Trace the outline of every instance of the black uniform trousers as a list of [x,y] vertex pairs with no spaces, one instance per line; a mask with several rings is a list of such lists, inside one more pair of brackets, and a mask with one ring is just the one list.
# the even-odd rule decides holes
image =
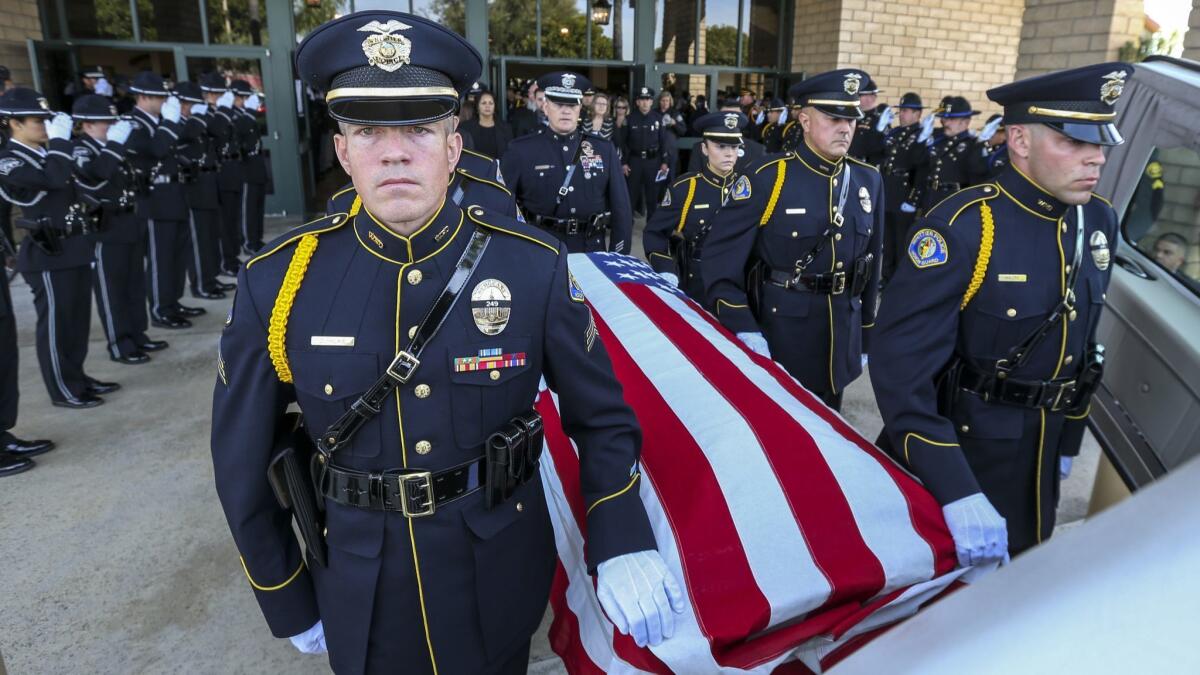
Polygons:
[[216,290],[216,276],[219,270],[220,256],[218,241],[219,222],[221,215],[218,209],[204,209],[190,208],[189,213],[189,220],[188,224],[191,247],[187,270],[191,292],[195,297],[201,292],[210,292]]
[[132,243],[97,243],[93,269],[95,294],[100,321],[108,342],[107,351],[112,358],[127,356],[147,342],[148,315],[146,309],[145,244],[139,241]]
[[245,190],[245,183],[238,190],[227,190],[222,188],[219,193],[220,214],[218,228],[218,238],[219,258],[221,271],[228,276],[235,276],[242,265],[238,256],[243,244],[242,235],[242,215],[243,194]]
[[32,291],[37,317],[36,342],[39,365],[51,400],[56,402],[75,401],[84,395],[88,384],[83,367],[87,354],[91,315],[91,292],[92,282],[90,265],[22,273]]
[[146,286],[151,316],[160,319],[175,315],[184,290],[184,278],[191,248],[188,222],[150,218],[147,223]]
[[643,158],[634,156],[629,158],[630,173],[627,177],[627,182],[631,203],[631,207],[635,212],[644,207],[647,220],[652,217],[658,205],[659,199],[660,186],[667,186],[666,182],[656,182],[655,178],[662,163],[656,152],[654,157]]
[[243,251],[249,255],[256,253],[263,245],[264,212],[265,206],[265,184],[248,182],[244,184],[241,199],[241,235]]
[[0,438],[16,425],[19,398],[18,375],[18,351],[15,314],[9,287],[7,270],[0,263]]

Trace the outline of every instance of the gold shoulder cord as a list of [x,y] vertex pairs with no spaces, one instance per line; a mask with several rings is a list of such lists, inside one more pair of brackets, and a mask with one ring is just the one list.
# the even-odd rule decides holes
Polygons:
[[349,217],[353,217],[357,215],[361,209],[362,203],[360,196],[356,195],[348,214]]
[[[268,330],[268,351],[280,381],[286,383],[292,383],[293,379],[285,348],[287,325],[293,303],[318,243],[318,237],[312,233],[301,238],[294,252],[283,280],[272,310]],[[359,203],[356,197],[355,206]]]
[[994,241],[994,224],[993,213],[985,200],[980,204],[981,226],[981,240],[979,253],[976,260],[971,280],[960,305],[960,311],[964,309],[979,290],[985,279]]
[[688,191],[675,232],[680,233],[684,228],[686,221],[687,214],[689,210],[694,197],[696,182],[696,178],[694,177],[689,180]]
[[777,163],[778,169],[777,174],[767,206],[760,219],[759,227],[765,226],[769,221],[777,204],[786,175],[787,161],[780,161]]

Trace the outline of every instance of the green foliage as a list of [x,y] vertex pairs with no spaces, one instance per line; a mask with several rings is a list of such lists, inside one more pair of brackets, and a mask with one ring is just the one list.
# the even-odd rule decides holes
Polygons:
[[1152,55],[1160,55],[1181,56],[1183,49],[1183,35],[1179,30],[1168,33],[1160,31],[1152,34],[1144,33],[1135,41],[1128,41],[1118,50],[1118,59],[1127,62],[1140,62]]
[[[716,25],[707,28],[705,43],[705,63],[713,65],[725,65],[732,66],[736,65],[738,35],[736,26],[726,25]],[[744,32],[741,37],[743,52],[747,51],[748,37]]]
[[[547,57],[613,59],[613,40],[604,34],[601,26],[592,25],[592,56],[587,55],[587,15],[577,8],[574,0],[541,0],[542,54]],[[490,49],[493,54],[520,55],[534,55],[537,49],[537,17],[535,4],[529,0],[491,0],[488,10]],[[461,34],[465,31],[465,9],[463,0],[435,0],[431,7],[434,19]]]

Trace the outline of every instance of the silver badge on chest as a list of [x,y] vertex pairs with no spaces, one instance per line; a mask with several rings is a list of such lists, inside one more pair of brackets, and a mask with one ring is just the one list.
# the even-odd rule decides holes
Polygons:
[[509,321],[511,313],[511,294],[507,285],[496,279],[485,279],[477,284],[471,292],[471,310],[473,319],[477,328],[486,335],[492,336],[497,335],[505,329]]
[[868,214],[872,212],[872,204],[868,189],[864,186],[860,186],[858,194],[860,204],[864,212]]
[[1096,267],[1101,271],[1106,271],[1110,264],[1111,255],[1107,237],[1102,231],[1094,231],[1089,240],[1091,254]]

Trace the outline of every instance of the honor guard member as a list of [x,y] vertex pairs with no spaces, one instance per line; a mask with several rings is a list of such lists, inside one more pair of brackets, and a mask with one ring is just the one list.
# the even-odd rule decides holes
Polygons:
[[832,407],[839,408],[844,387],[861,373],[865,329],[873,325],[878,288],[882,226],[882,184],[877,169],[846,156],[860,114],[857,91],[866,74],[857,69],[841,69],[817,75],[792,87],[788,94],[802,104],[799,120],[806,138],[794,154],[768,161],[748,175],[740,176],[704,245],[702,272],[709,304],[723,324],[738,335],[749,348],[780,363],[805,386]]
[[884,159],[880,168],[884,183],[885,211],[882,276],[885,283],[890,277],[897,263],[903,256],[908,244],[907,232],[915,218],[916,206],[918,202],[917,179],[918,168],[925,159],[927,148],[919,139],[922,132],[921,117],[924,107],[920,96],[913,92],[906,92],[895,107],[899,126],[889,129],[885,134],[885,146]]
[[980,146],[979,164],[976,169],[976,173],[980,178],[981,182],[992,182],[1008,167],[1009,163],[1007,149],[1007,135],[1002,114],[992,114],[978,138]]
[[932,136],[927,155],[928,175],[920,206],[924,213],[948,196],[976,182],[978,176],[975,172],[979,164],[974,159],[979,153],[979,142],[971,133],[969,128],[972,116],[980,114],[961,96],[948,97],[936,116],[940,118],[943,131],[942,136]]
[[93,286],[101,325],[105,333],[109,358],[117,363],[140,364],[151,360],[147,352],[167,346],[149,339],[144,332],[147,323],[145,286],[143,229],[136,216],[137,197],[132,169],[127,161],[125,145],[134,125],[128,120],[120,120],[115,105],[101,95],[84,95],[73,102],[72,116],[83,132],[75,141],[74,151],[76,191],[92,196],[99,208],[99,226],[94,238]]
[[570,252],[609,251],[623,253],[630,252],[632,237],[632,218],[629,195],[619,170],[620,158],[612,142],[577,127],[582,90],[591,85],[583,76],[568,72],[556,72],[538,78],[538,88],[545,92],[549,126],[543,132],[514,139],[500,163],[508,185],[529,222],[563,240]]
[[176,85],[175,92],[182,102],[182,118],[178,155],[189,211],[188,225],[191,247],[187,268],[192,297],[209,300],[224,298],[226,285],[217,279],[219,264],[218,232],[220,220],[217,154],[207,128],[210,113],[200,86],[196,82],[184,81]]
[[[530,409],[542,377],[558,395],[563,427],[580,447],[582,503],[587,507],[587,556],[598,577],[598,596],[609,615],[641,645],[670,637],[683,597],[659,555],[638,491],[639,427],[623,396],[581,290],[568,272],[566,246],[538,229],[473,206],[464,212],[447,198],[446,185],[461,144],[451,121],[463,92],[479,77],[482,61],[470,43],[436,23],[400,12],[372,11],[349,14],[313,30],[296,51],[296,70],[307,86],[327,92],[330,113],[341,125],[336,151],[363,200],[359,214],[329,216],[289,232],[246,263],[219,348],[212,439],[216,486],[247,575],[272,633],[312,653],[327,650],[336,673],[524,673],[531,639],[543,616],[556,564],[554,537],[537,467],[539,417]],[[305,561],[287,514],[278,504],[266,476],[277,440],[274,423],[293,401],[304,416],[303,438],[316,440],[318,492],[325,512]]]
[[652,217],[658,201],[658,175],[668,175],[670,167],[674,165],[674,159],[670,151],[670,140],[659,111],[652,109],[654,98],[654,89],[642,86],[638,90],[635,101],[635,109],[630,111],[623,129],[624,163],[622,169],[626,176],[630,201],[633,211],[645,211],[647,221]]
[[791,153],[795,151],[803,141],[803,130],[801,126],[798,122],[798,117],[802,106],[798,105],[792,105],[789,109],[788,119],[783,126],[782,131],[782,142],[781,151],[785,153]]
[[171,96],[160,76],[150,71],[142,71],[131,81],[130,90],[136,97],[136,104],[131,114],[135,127],[126,143],[127,152],[136,172],[147,187],[138,205],[138,214],[146,226],[148,245],[146,259],[147,291],[151,323],[159,328],[178,329],[192,326],[189,318],[205,314],[205,309],[181,306],[184,274],[191,248],[188,227],[189,214],[179,162],[176,155],[180,132],[181,104],[178,98]]
[[878,95],[882,92],[869,75],[859,91],[863,119],[859,123],[854,136],[849,155],[863,162],[878,167],[882,164],[886,153],[885,137],[894,117],[894,111],[886,104],[878,103]]
[[17,268],[33,292],[36,315],[36,348],[44,382],[54,406],[69,408],[90,408],[104,403],[99,395],[117,390],[120,385],[96,381],[84,372],[91,318],[91,266],[93,259],[95,220],[95,206],[77,195],[73,178],[74,150],[71,138],[72,121],[69,115],[51,112],[44,98],[34,90],[19,87],[0,94],[0,114],[7,122],[11,138],[0,152],[0,197],[22,208],[22,217],[15,220],[16,227],[26,230],[17,258]]
[[[739,174],[744,172],[764,156],[765,152],[764,146],[757,141],[746,136],[749,125],[749,119],[747,118],[748,125],[742,130],[742,142],[737,151],[737,160],[734,166],[734,171]],[[707,157],[700,152],[691,152],[687,170],[692,173],[699,173],[707,163]],[[741,112],[736,98],[730,98],[723,102],[718,109],[718,112]]]
[[943,201],[914,226],[906,259],[897,269],[886,294],[904,301],[884,302],[873,338],[872,381],[885,425],[884,446],[915,473],[940,503],[963,565],[1003,559],[1043,541],[1053,531],[1059,483],[1079,449],[1089,407],[1103,367],[1103,347],[1093,342],[1110,275],[1117,216],[1108,202],[1092,193],[1104,161],[1104,147],[1121,143],[1113,107],[1134,69],[1123,63],[1105,63],[1031,78],[988,90],[988,98],[1003,106],[1011,164],[995,181],[966,189]]
[[783,121],[779,120],[787,108],[782,100],[778,98],[773,98],[766,112],[766,121],[759,130],[760,135],[759,139],[768,154],[776,154],[782,151],[784,131],[784,125],[788,123],[786,117]]
[[207,131],[212,141],[219,163],[217,175],[220,213],[218,243],[221,275],[236,277],[241,265],[239,254],[242,244],[241,219],[245,174],[237,129],[235,124],[234,95],[228,88],[224,77],[220,73],[210,72],[201,76],[200,85],[206,102],[212,111],[207,120]]
[[266,187],[268,176],[267,159],[263,152],[261,140],[261,132],[256,115],[261,102],[246,80],[233,80],[229,86],[235,98],[231,115],[242,158],[244,187],[241,197],[240,217],[243,254],[251,255],[262,249]]
[[702,154],[707,162],[700,172],[685,174],[668,189],[653,219],[648,222],[643,234],[643,248],[653,268],[671,283],[681,287],[691,297],[702,305],[706,304],[700,265],[704,240],[713,226],[717,214],[729,199],[736,176],[735,167],[742,141],[742,131],[750,122],[741,112],[717,112],[704,115],[697,119],[694,126],[703,136],[695,154]]

